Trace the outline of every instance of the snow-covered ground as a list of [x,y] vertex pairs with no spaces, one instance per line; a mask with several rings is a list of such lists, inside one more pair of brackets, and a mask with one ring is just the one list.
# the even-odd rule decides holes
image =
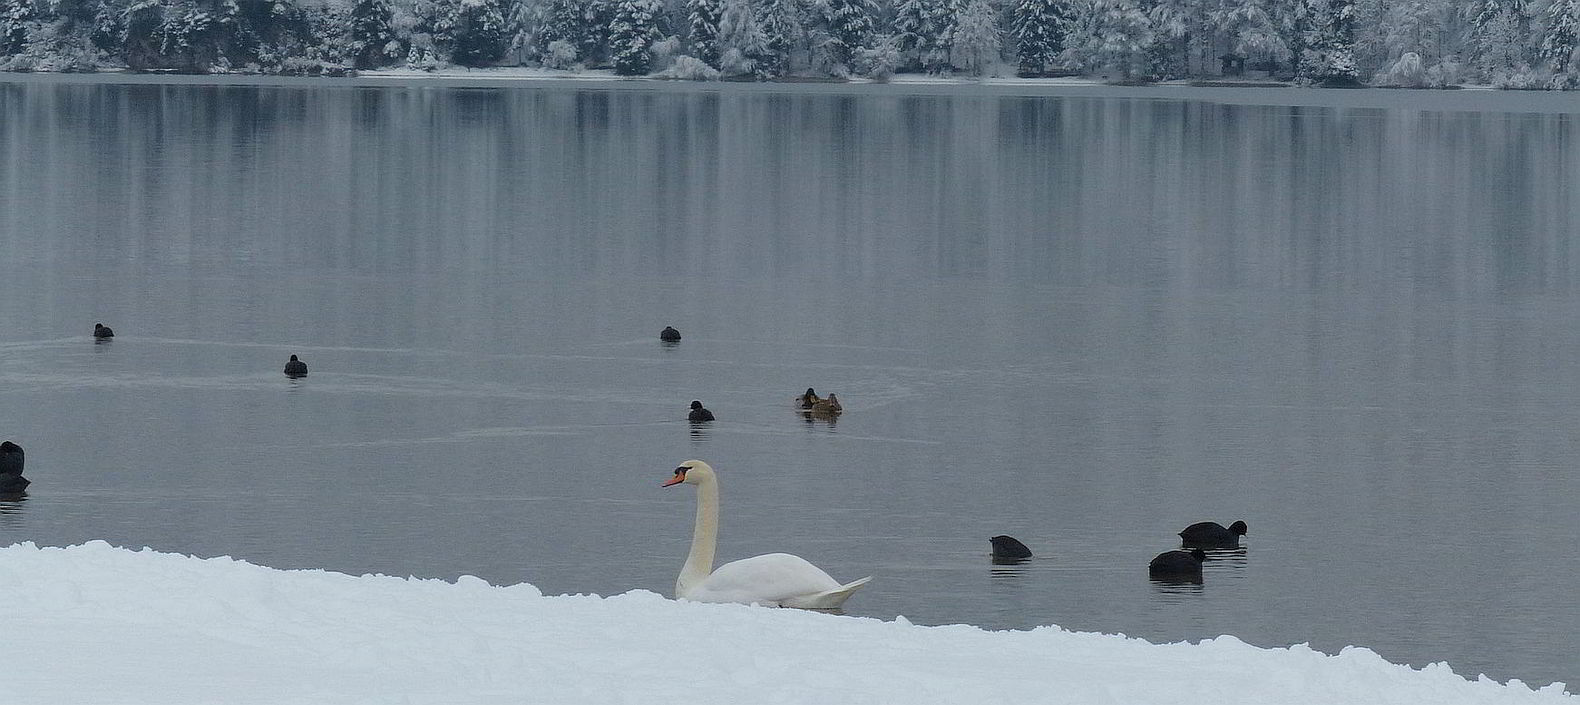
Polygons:
[[545,596],[528,584],[496,588],[476,578],[446,581],[269,569],[226,558],[200,559],[146,550],[134,552],[94,542],[64,549],[21,544],[0,549],[0,587],[6,614],[0,626],[0,703],[20,704],[185,703],[895,703],[1298,703],[1415,704],[1577,702],[1557,684],[1536,691],[1522,684],[1465,679],[1441,664],[1418,670],[1391,664],[1361,647],[1329,656],[1303,647],[1262,650],[1228,636],[1196,644],[1157,645],[1124,637],[1042,628],[1028,632],[986,632],[970,626],[928,627],[791,610],[675,602],[642,590],[615,596]]
[[[572,71],[534,67],[498,67],[472,68],[453,66],[430,71],[406,68],[390,68],[358,71],[358,78],[412,79],[423,78],[500,81],[517,80],[622,81],[672,80],[646,76],[633,77],[616,75],[611,69],[588,69]],[[1108,84],[1101,78],[1080,76],[1045,78],[995,77],[976,77],[964,75],[897,74],[882,82],[899,85],[981,85],[1033,87],[1038,86],[1103,86]],[[856,77],[848,81],[810,79],[816,83],[872,84],[878,81]],[[1190,82],[1181,80],[1155,84],[1162,86],[1188,86]],[[771,82],[770,85],[791,85],[798,81]],[[683,83],[706,85],[709,81],[679,81]],[[1248,85],[1259,83],[1255,81],[1244,81]]]
[[[634,77],[616,75],[611,69],[586,69],[573,71],[535,67],[497,67],[475,68],[453,66],[430,71],[410,68],[390,68],[358,71],[359,78],[408,80],[426,78],[457,80],[505,81],[518,80],[556,80],[592,82],[668,80],[649,76]],[[1101,77],[1077,76],[1042,78],[1000,77],[977,77],[966,75],[907,74],[895,74],[881,83],[900,85],[978,85],[1027,88],[1071,86],[1106,86],[1110,84]],[[1294,86],[1269,79],[1253,79],[1218,78],[1211,79],[1216,87],[1237,87],[1262,88],[1279,85]],[[1152,87],[1190,88],[1193,80],[1170,80],[1148,85]],[[857,78],[847,81],[811,80],[816,83],[841,83],[857,85],[879,83],[871,79]],[[683,84],[706,85],[709,81],[678,81]],[[768,85],[789,85],[798,81],[770,82]],[[1466,88],[1491,90],[1490,86],[1465,86]]]
[[593,69],[578,71],[571,71],[530,67],[497,67],[481,68],[449,67],[432,71],[404,68],[392,68],[358,71],[358,77],[403,79],[426,78],[509,80],[535,80],[558,79],[573,81],[609,81],[650,80],[645,77],[629,77],[619,76],[607,69]]
[[[556,79],[590,81],[625,81],[658,80],[651,77],[634,77],[620,76],[608,69],[593,69],[571,71],[531,67],[495,67],[483,68],[450,67],[431,71],[403,68],[393,68],[359,71],[358,77],[403,79],[422,78],[510,80],[533,80]],[[1000,85],[1088,85],[1092,86],[1105,85],[1101,79],[1085,77],[1037,78],[981,78],[966,76],[945,76],[921,74],[898,74],[887,81],[896,84],[977,84]],[[866,79],[854,79],[850,83],[874,83]]]

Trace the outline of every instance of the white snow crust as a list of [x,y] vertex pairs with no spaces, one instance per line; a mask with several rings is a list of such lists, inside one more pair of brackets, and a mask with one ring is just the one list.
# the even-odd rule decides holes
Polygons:
[[642,590],[615,596],[544,596],[532,585],[494,586],[471,576],[455,581],[270,569],[225,557],[202,559],[144,549],[132,552],[98,541],[67,548],[41,548],[27,542],[1,549],[0,701],[9,705],[259,703],[554,703],[558,704],[983,703],[1357,704],[1575,703],[1559,683],[1535,691],[1517,681],[1467,680],[1440,663],[1420,670],[1388,663],[1367,649],[1351,647],[1331,656],[1300,646],[1263,650],[1227,636],[1201,642],[1156,645],[1136,639],[1047,628],[993,633],[969,626],[937,627],[760,607],[679,602]]

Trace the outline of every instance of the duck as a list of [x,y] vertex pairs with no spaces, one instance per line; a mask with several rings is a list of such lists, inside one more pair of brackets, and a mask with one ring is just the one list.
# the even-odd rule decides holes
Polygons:
[[1149,564],[1149,575],[1154,578],[1200,577],[1202,570],[1202,564],[1206,559],[1206,552],[1198,548],[1190,551],[1177,550],[1167,551],[1156,556]]
[[688,417],[689,422],[710,422],[715,420],[714,414],[709,410],[705,408],[700,400],[693,400],[690,404],[690,411]]
[[11,495],[16,495],[22,493],[32,483],[27,479],[19,475],[0,475],[0,497]]
[[13,494],[22,492],[31,482],[22,475],[25,463],[25,453],[20,446],[8,440],[0,443],[0,494]]
[[842,413],[842,406],[835,393],[830,393],[827,398],[817,401],[809,410],[811,414],[822,416],[834,416]]
[[677,342],[681,340],[681,335],[679,331],[672,327],[666,326],[661,332],[659,336],[661,341],[672,342]]
[[289,361],[285,364],[284,374],[294,378],[307,376],[308,372],[305,362],[300,361],[297,355],[294,354],[289,356]]
[[22,492],[32,483],[28,479],[19,475],[0,475],[0,495],[14,495]]
[[719,495],[717,474],[709,464],[700,460],[688,460],[676,467],[671,478],[662,483],[663,488],[687,483],[697,488],[697,508],[691,548],[675,584],[675,598],[697,602],[755,604],[763,606],[814,609],[837,609],[853,594],[871,580],[871,576],[842,584],[804,558],[785,553],[771,553],[734,561],[713,569],[717,538]]
[[1185,546],[1216,547],[1234,547],[1238,545],[1239,537],[1247,534],[1248,527],[1245,521],[1241,520],[1233,523],[1227,528],[1215,522],[1198,522],[1187,527],[1178,534]]
[[101,339],[114,337],[114,333],[111,328],[100,323],[95,323],[93,334],[95,338]]
[[821,400],[818,396],[813,388],[809,387],[804,393],[795,397],[794,399],[797,406],[802,409],[811,409]]
[[992,549],[992,557],[996,559],[1027,559],[1033,556],[1032,552],[1020,541],[1010,536],[1004,535],[990,537]]
[[19,445],[8,440],[0,443],[0,475],[20,475],[23,471],[25,463],[25,452]]

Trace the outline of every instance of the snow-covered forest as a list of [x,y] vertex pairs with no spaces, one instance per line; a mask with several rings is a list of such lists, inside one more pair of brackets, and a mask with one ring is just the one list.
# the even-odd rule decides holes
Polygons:
[[609,68],[619,75],[763,80],[789,76],[885,78],[897,72],[967,75],[1091,75],[1121,82],[1244,76],[1335,86],[1364,84],[1426,87],[1478,83],[1507,88],[1570,89],[1580,84],[1580,0],[0,0],[0,71],[90,71],[105,67],[192,72],[243,72],[312,75],[391,67],[532,66],[570,70]]

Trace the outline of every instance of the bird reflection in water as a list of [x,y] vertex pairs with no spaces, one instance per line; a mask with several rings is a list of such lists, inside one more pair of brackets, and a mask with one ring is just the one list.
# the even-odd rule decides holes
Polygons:
[[995,581],[1017,581],[1030,573],[1032,558],[991,558],[990,577]]
[[[1049,580],[1048,565],[1035,566],[1032,558],[990,557],[989,578],[986,590],[992,599],[993,611],[1003,623],[1017,625],[1017,628],[1029,628],[1055,620],[1047,612],[1047,606],[1039,600],[1039,586]],[[1039,577],[1033,572],[1042,572]]]
[[1205,588],[1202,576],[1181,576],[1160,576],[1148,578],[1152,587],[1158,594],[1167,595],[1201,594]]
[[27,500],[27,493],[23,491],[16,492],[0,493],[0,526],[16,526],[21,523],[24,504]]
[[690,438],[695,443],[705,443],[709,440],[708,431],[712,424],[706,421],[688,421]]
[[1211,548],[1203,549],[1208,557],[1204,567],[1216,568],[1215,572],[1220,572],[1224,568],[1232,568],[1238,571],[1243,570],[1248,563],[1247,547],[1243,546],[1229,548]]
[[809,410],[801,410],[797,412],[803,419],[808,428],[815,427],[821,423],[831,430],[836,427],[840,417],[838,414],[821,414],[813,412]]

